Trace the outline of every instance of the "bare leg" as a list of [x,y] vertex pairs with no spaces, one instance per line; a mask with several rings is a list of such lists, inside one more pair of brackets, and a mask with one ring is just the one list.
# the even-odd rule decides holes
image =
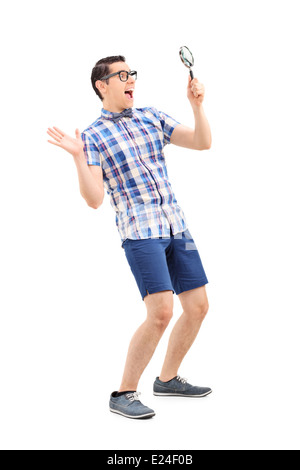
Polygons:
[[130,343],[129,347],[123,376],[119,392],[130,390],[137,390],[138,383],[143,372],[152,357],[157,346],[173,314],[173,291],[163,291],[153,294],[148,294],[144,299],[147,310],[147,316],[146,320],[138,329],[135,333]]
[[163,381],[168,381],[177,375],[180,364],[193,343],[197,335],[208,310],[208,303],[205,286],[204,286],[184,292],[178,296],[184,309],[183,313],[175,325],[171,333],[165,359],[159,379]]

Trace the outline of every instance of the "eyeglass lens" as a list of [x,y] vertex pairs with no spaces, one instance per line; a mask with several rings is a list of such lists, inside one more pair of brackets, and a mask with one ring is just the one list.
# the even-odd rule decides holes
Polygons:
[[127,72],[123,71],[125,72],[120,72],[119,74],[121,81],[126,82],[128,79],[129,75],[133,77],[135,81],[137,78],[137,72],[133,71],[134,72]]

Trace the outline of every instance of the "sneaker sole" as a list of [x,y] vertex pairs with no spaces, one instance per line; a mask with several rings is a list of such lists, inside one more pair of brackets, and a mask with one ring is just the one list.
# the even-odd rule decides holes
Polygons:
[[119,414],[125,417],[133,419],[145,419],[150,418],[156,415],[154,414],[156,413],[150,413],[142,415],[135,416],[129,415],[117,410],[109,408],[111,409],[109,410],[113,413]]
[[179,397],[193,397],[198,398],[205,397],[211,394],[213,392],[211,391],[208,392],[200,395],[189,395],[185,394],[169,393],[164,393],[154,392],[153,394],[156,396],[163,396],[170,397],[174,396]]

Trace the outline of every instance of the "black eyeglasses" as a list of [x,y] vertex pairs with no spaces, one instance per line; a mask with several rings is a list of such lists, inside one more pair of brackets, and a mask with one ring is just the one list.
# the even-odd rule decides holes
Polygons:
[[137,81],[137,72],[135,71],[129,71],[131,72],[125,71],[120,71],[115,73],[114,73],[101,78],[100,81],[105,80],[117,75],[119,75],[119,77],[122,82],[126,82],[128,79],[129,75],[133,77],[135,81],[136,79]]

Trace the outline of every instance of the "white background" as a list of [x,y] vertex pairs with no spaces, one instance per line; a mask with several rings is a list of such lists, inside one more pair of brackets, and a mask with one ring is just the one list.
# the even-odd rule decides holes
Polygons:
[[[0,447],[8,449],[299,449],[299,238],[299,26],[296,1],[239,1],[191,0],[185,3],[174,1],[62,1],[2,2],[1,13],[1,208]],[[101,114],[101,103],[91,87],[90,76],[93,66],[101,57],[123,54],[131,68],[138,71],[135,107],[154,106],[192,128],[193,116],[186,94],[188,75],[177,54],[181,45],[190,46],[195,58],[194,75],[206,85],[204,108],[212,130],[213,144],[209,151],[198,152],[169,145],[165,149],[168,171],[177,200],[185,213],[209,280],[207,291],[211,309],[197,338],[179,372],[193,384],[212,387],[215,393],[203,400],[158,398],[152,395],[152,383],[160,371],[171,329],[181,312],[180,300],[174,294],[174,317],[140,381],[141,400],[157,412],[153,420],[137,421],[114,415],[108,411],[109,394],[119,387],[129,340],[147,313],[124,254],[107,193],[103,205],[95,212],[80,195],[76,168],[71,155],[48,143],[47,127],[57,126],[73,136],[76,126],[82,131]]]

